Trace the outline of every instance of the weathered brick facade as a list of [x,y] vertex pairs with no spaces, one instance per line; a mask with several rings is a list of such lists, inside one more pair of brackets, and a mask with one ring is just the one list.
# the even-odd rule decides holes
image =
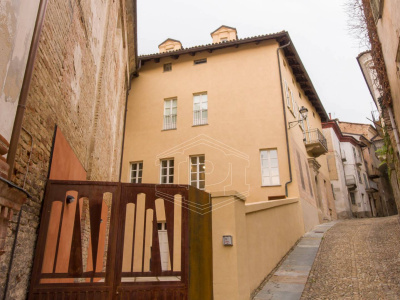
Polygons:
[[[117,181],[119,173],[125,104],[127,88],[132,69],[132,58],[136,50],[131,36],[134,30],[126,26],[132,26],[135,18],[132,11],[127,11],[125,0],[49,0],[25,112],[12,181],[24,188],[34,197],[23,206],[15,252],[10,275],[8,299],[24,299],[29,285],[30,275],[40,217],[41,204],[48,175],[55,125],[61,130],[81,163],[87,172],[89,180]],[[19,215],[15,215],[8,229],[5,252],[0,258],[0,297],[2,297]],[[132,3],[127,6],[132,8]]]

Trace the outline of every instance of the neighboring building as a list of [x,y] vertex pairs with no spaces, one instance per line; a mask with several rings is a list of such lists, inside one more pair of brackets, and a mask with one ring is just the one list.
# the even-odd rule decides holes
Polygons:
[[333,186],[337,214],[339,218],[343,219],[355,217],[367,217],[376,216],[374,199],[371,194],[377,192],[377,185],[369,179],[366,167],[366,163],[363,157],[363,150],[366,146],[364,140],[360,140],[360,136],[355,136],[343,133],[339,125],[341,123],[335,120],[331,120],[323,124],[323,131],[328,141],[329,154],[327,156],[331,182]]
[[[228,198],[223,206],[213,210],[214,299],[248,299],[250,294],[273,268],[302,234],[321,222],[336,219],[336,215],[326,159],[324,155],[327,151],[326,139],[322,134],[321,122],[329,121],[327,115],[309,77],[287,32],[282,32],[250,38],[238,39],[236,29],[226,26],[222,26],[211,34],[214,43],[185,49],[178,40],[168,39],[158,47],[161,52],[140,57],[141,67],[139,76],[132,81],[133,93],[129,95],[122,174],[122,181],[137,183],[188,184],[211,193],[212,199],[240,194],[234,204]],[[229,234],[231,221],[237,233],[233,239],[239,240],[232,249],[228,268],[223,265],[227,258],[227,248],[220,249],[220,234]],[[274,214],[260,218],[254,207],[272,207],[283,204],[294,214],[302,217],[299,223],[289,223],[290,216],[277,207]],[[262,234],[258,244],[249,236],[241,238],[246,229],[256,228],[252,235]],[[239,206],[246,199],[244,212],[228,214],[229,210]],[[271,239],[284,244],[278,249],[263,238],[271,235]],[[264,253],[265,263],[257,261],[254,250]],[[260,226],[267,226],[264,233],[259,232]],[[307,120],[301,120],[307,111]],[[256,221],[248,221],[251,215]]]
[[387,158],[391,183],[395,197],[398,211],[400,208],[400,192],[399,188],[400,170],[400,140],[398,126],[400,119],[400,7],[397,0],[362,0],[362,12],[364,15],[362,27],[367,28],[369,40],[371,47],[370,55],[371,61],[368,56],[363,57],[363,52],[358,58],[360,65],[365,77],[375,103],[379,102],[378,109],[381,113],[380,117],[384,120],[385,129],[383,134],[388,136],[384,141],[384,149],[394,149],[388,152]]
[[342,148],[349,148],[342,145],[345,143],[349,143],[357,147],[359,146],[356,140],[351,137],[343,136],[338,125],[337,125],[336,121],[331,120],[322,124],[323,128],[323,133],[327,140],[328,148],[327,161],[329,170],[330,180],[332,186],[335,202],[336,212],[339,219],[353,218],[353,212],[357,211],[355,200],[350,197],[349,190],[353,188],[356,182],[354,174],[346,174],[344,164],[347,160],[346,152]]
[[[130,80],[136,71],[136,1],[49,1],[45,0],[17,1],[5,0],[0,5],[0,55],[0,79],[0,150],[1,188],[0,257],[0,294],[2,298],[7,288],[6,299],[25,299],[29,283],[45,187],[48,179],[119,181],[125,106]],[[14,202],[13,196],[18,188],[26,190]]]
[[[375,151],[386,152],[381,154],[383,159],[379,164],[375,163],[379,168],[381,176],[379,180],[381,184],[388,193],[385,194],[381,193],[382,205],[381,210],[379,204],[377,204],[378,215],[385,216],[395,214],[400,207],[400,193],[398,177],[396,170],[396,162],[398,162],[398,151],[395,150],[399,148],[399,136],[397,128],[391,108],[386,106],[381,106],[381,99],[380,85],[378,81],[376,72],[370,50],[362,53],[357,57],[361,70],[363,74],[371,95],[378,110],[371,113],[376,129],[375,129],[379,136],[371,138]],[[393,208],[393,200],[395,203],[396,208]]]
[[379,135],[379,133],[372,125],[346,122],[339,122],[339,125],[342,131],[346,135],[351,135],[362,143],[365,147],[362,148],[362,154],[366,170],[368,175],[367,186],[367,191],[373,208],[376,207],[376,217],[388,216],[397,214],[397,210],[394,196],[388,176],[388,170],[386,162],[382,164],[377,155],[376,151],[382,147],[383,140]]

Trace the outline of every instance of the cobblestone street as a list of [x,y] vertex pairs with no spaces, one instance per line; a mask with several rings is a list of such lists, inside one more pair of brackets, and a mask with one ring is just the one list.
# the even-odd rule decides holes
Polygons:
[[397,215],[392,217],[348,220],[340,222],[327,231],[322,241],[304,290],[301,299],[400,299],[400,228]]

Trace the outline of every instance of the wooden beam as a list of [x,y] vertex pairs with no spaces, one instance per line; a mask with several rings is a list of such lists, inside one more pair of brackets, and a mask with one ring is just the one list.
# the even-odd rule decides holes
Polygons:
[[179,55],[171,55],[171,58],[175,60],[179,58]]
[[196,52],[190,52],[189,55],[191,56],[195,56]]
[[155,58],[154,61],[155,63],[159,63],[160,62],[160,58]]

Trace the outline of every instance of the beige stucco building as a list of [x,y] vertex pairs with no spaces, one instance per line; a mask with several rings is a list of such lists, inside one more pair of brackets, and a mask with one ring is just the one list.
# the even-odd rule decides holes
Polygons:
[[[219,300],[235,282],[238,289],[229,299],[246,299],[299,237],[318,223],[336,218],[333,197],[325,154],[327,150],[326,140],[322,134],[321,122],[328,120],[327,115],[287,31],[250,38],[238,39],[236,29],[228,26],[221,26],[211,34],[212,44],[184,49],[179,41],[168,39],[159,46],[159,53],[141,56],[139,76],[132,81],[133,92],[129,96],[122,170],[122,181],[135,183],[190,184],[211,193],[213,204],[214,297]],[[249,235],[249,228],[256,237],[264,225],[270,228],[270,239],[258,245]],[[220,245],[220,236],[230,230],[237,246],[228,250]],[[257,261],[260,253],[267,253],[266,262]],[[298,111],[308,110],[307,119],[302,121],[302,114]],[[224,261],[232,267],[227,270],[223,268]]]

